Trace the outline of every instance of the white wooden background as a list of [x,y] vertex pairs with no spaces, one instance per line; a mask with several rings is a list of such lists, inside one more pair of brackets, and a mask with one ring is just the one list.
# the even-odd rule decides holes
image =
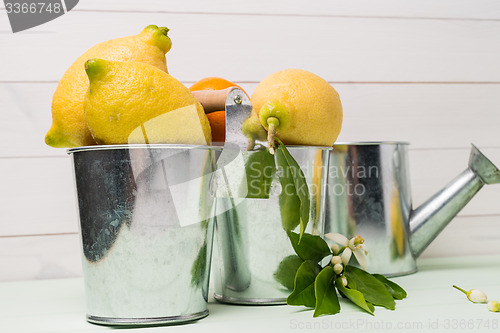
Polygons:
[[[5,9],[0,9],[0,281],[80,276],[81,270],[74,188],[70,160],[64,150],[44,146],[44,136],[51,123],[50,104],[57,82],[73,60],[94,44],[108,39],[135,34],[149,24],[169,26],[173,47],[166,57],[170,73],[187,85],[207,76],[221,76],[236,82],[251,93],[259,81],[271,73],[286,68],[301,68],[312,71],[329,81],[339,91],[344,107],[344,126],[339,140],[400,140],[412,142],[410,158],[414,205],[418,205],[466,167],[471,141],[500,166],[500,0],[323,0],[309,1],[297,0],[275,1],[264,0],[228,1],[181,0],[113,1],[82,0],[71,12],[55,20],[24,32],[12,34]],[[483,189],[426,251],[423,256],[449,256],[471,254],[500,253],[500,186],[490,186]]]

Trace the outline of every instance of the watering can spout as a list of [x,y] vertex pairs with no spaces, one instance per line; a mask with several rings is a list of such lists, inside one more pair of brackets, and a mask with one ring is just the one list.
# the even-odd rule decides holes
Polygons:
[[471,153],[467,169],[465,170],[444,188],[412,212],[410,216],[410,246],[414,256],[418,257],[445,227],[485,184],[491,184],[500,183],[500,170],[472,144]]

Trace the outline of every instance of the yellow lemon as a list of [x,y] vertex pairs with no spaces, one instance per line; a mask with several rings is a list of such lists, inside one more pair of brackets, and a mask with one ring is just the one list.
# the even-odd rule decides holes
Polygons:
[[99,59],[92,59],[86,62],[85,67],[90,83],[89,89],[84,101],[84,107],[85,119],[94,139],[99,144],[158,143],[199,144],[202,145],[211,144],[211,131],[209,122],[200,103],[183,84],[165,72],[145,63],[133,62],[118,62]]
[[266,140],[267,134],[261,123],[258,115],[254,108],[252,109],[251,116],[244,120],[242,124],[242,131],[244,135],[248,138],[249,142],[247,149],[249,150],[253,150],[255,145],[256,140],[262,141]]
[[334,144],[341,130],[343,115],[342,106],[338,93],[328,82],[313,73],[299,69],[288,69],[272,74],[259,83],[251,97],[252,105],[258,114],[263,127],[269,132],[270,126],[275,127],[275,135],[286,144],[297,145],[330,146]]
[[55,147],[75,147],[96,144],[84,120],[83,101],[89,85],[84,66],[86,61],[93,58],[100,58],[118,61],[133,61],[147,63],[167,72],[165,54],[171,49],[171,40],[167,35],[168,29],[164,27],[158,27],[154,25],[150,25],[137,35],[110,40],[96,45],[88,50],[75,61],[67,70],[60,81],[53,96],[52,105],[52,125],[45,138],[46,144]]

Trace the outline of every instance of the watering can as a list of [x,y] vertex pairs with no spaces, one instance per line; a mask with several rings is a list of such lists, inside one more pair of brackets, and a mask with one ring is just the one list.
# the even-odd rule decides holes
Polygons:
[[412,207],[408,161],[408,144],[403,142],[336,143],[330,155],[326,204],[325,233],[334,232],[343,234],[349,237],[360,234],[364,239],[368,250],[367,270],[372,273],[378,273],[390,276],[409,274],[417,271],[416,259],[445,227],[485,184],[500,183],[500,170],[473,145],[471,151],[468,166],[465,170],[441,190],[420,206],[414,209]]

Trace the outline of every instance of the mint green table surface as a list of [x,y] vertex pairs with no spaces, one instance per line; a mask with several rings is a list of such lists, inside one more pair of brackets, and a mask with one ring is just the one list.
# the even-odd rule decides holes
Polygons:
[[0,333],[108,332],[114,331],[149,332],[249,332],[309,332],[313,331],[332,332],[425,332],[429,331],[470,332],[500,332],[500,314],[488,311],[485,304],[474,304],[469,302],[464,295],[451,287],[456,284],[467,290],[472,288],[481,289],[488,295],[489,300],[500,300],[500,255],[477,257],[461,257],[422,259],[418,261],[419,273],[392,279],[407,290],[408,298],[402,301],[396,301],[396,311],[390,311],[376,306],[375,317],[363,312],[341,298],[341,312],[335,316],[312,317],[312,311],[302,307],[280,306],[238,306],[219,304],[212,299],[209,304],[210,316],[193,323],[181,325],[117,330],[109,327],[93,325],[85,321],[85,302],[82,278],[72,279],[8,282],[0,283]]

